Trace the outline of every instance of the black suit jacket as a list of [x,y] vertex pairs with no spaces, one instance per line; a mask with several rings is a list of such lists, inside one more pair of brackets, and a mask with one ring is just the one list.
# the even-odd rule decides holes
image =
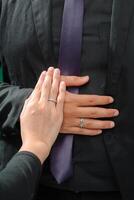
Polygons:
[[[0,156],[2,161],[0,166],[2,167],[14,152],[13,149],[16,144],[14,141],[14,135],[18,134],[19,122],[19,115],[24,103],[24,101],[31,92],[41,71],[48,67],[50,65],[55,65],[52,51],[51,32],[51,19],[50,0],[25,0],[21,1],[13,0],[1,0],[0,33],[0,46],[1,60],[6,64],[11,85],[3,83],[0,86],[0,124],[2,133],[1,137],[8,138],[8,145],[4,143],[6,149],[10,149],[3,159],[3,154]],[[121,192],[125,200],[130,200],[134,198],[133,186],[134,174],[134,121],[133,114],[134,110],[133,106],[134,100],[134,80],[133,76],[134,70],[134,0],[113,0],[113,6],[111,30],[109,44],[110,48],[109,55],[109,65],[107,73],[107,81],[105,94],[111,95],[116,99],[112,107],[119,108],[120,112],[120,116],[115,120],[116,126],[113,130],[109,130],[103,133],[105,143],[116,177]]]
[[3,200],[30,200],[33,198],[36,191],[37,184],[39,180],[41,172],[41,164],[37,157],[33,154],[29,152],[20,152],[16,154],[7,165],[4,170],[1,171],[0,176],[0,199]]

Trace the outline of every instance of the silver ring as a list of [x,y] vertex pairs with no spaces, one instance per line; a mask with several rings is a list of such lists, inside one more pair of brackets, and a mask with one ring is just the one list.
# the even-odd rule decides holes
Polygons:
[[84,119],[82,118],[80,118],[80,128],[84,128]]
[[48,101],[50,101],[56,104],[58,102],[54,99],[49,98]]

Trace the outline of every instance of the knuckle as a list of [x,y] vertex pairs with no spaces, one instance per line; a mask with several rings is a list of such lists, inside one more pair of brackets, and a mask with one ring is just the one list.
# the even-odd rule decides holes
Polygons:
[[28,104],[29,109],[33,109],[35,106],[35,105],[34,101],[29,101]]
[[35,109],[31,109],[30,112],[30,113],[32,116],[36,114],[37,113]]
[[39,110],[40,112],[44,112],[46,107],[45,106],[44,104],[39,104]]
[[95,98],[93,97],[89,97],[89,104],[91,104],[91,105],[95,103]]
[[92,117],[96,117],[98,115],[98,111],[93,109],[93,110],[90,111],[90,116]]
[[95,102],[99,102],[97,101],[101,98],[100,97],[99,95],[91,95],[92,101]]
[[62,96],[58,97],[58,103],[62,103],[63,102],[63,98],[61,97]]

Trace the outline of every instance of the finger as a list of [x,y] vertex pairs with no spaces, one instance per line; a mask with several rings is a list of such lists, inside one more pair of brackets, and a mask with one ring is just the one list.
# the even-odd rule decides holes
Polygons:
[[77,107],[76,113],[77,111],[77,116],[84,118],[105,118],[114,117],[119,115],[119,111],[116,109],[108,109],[97,107],[79,107],[78,109]]
[[91,136],[100,135],[102,132],[102,130],[88,129],[76,127],[73,127],[69,128],[69,130],[61,131],[63,130],[59,131],[64,134],[65,134],[68,133],[66,134],[80,135],[86,135]]
[[47,71],[43,71],[40,76],[35,87],[35,91],[41,88],[42,85],[45,78],[46,72]]
[[56,108],[57,106],[57,111],[59,112],[63,111],[65,97],[66,91],[66,86],[64,81],[61,81],[59,89],[59,94],[57,100],[57,104]]
[[50,96],[49,98],[54,99],[56,101],[57,100],[57,96],[59,91],[60,75],[60,70],[59,69],[55,69],[54,72],[53,76],[53,80],[51,89]]
[[114,99],[110,96],[106,96],[94,95],[81,95],[75,94],[73,95],[72,95],[74,102],[77,102],[77,105],[80,106],[91,106],[106,105],[112,103],[113,103]]
[[[84,128],[89,129],[110,129],[114,127],[115,127],[115,123],[112,121],[106,121],[91,119],[84,119],[83,124]],[[80,119],[76,119],[75,122],[76,124],[75,125],[76,127],[80,127]]]
[[68,85],[68,87],[71,86],[81,86],[85,84],[89,81],[89,76],[77,77],[79,76],[63,76],[62,74],[61,79],[61,81],[64,81],[67,87]]
[[52,82],[52,77],[54,69],[55,68],[50,67],[46,73],[46,75],[44,81],[42,85],[41,92],[40,102],[45,103],[45,105],[48,101],[48,100],[50,93]]
[[54,66],[53,68],[52,66],[48,68],[47,72],[49,72],[49,74],[52,78],[53,76],[54,70]]
[[41,89],[45,78],[46,72],[47,71],[43,71],[40,76],[35,87],[33,91],[29,97],[29,99],[31,99],[34,100],[32,99],[39,100],[41,93]]

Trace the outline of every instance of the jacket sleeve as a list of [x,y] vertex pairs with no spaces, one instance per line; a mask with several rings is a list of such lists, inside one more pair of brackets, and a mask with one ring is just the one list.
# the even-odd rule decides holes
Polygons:
[[0,82],[0,131],[3,136],[14,135],[18,134],[20,132],[19,121],[19,117],[24,104],[24,102],[29,95],[31,94],[32,90],[31,88],[27,89],[23,88],[21,88],[18,86],[13,86],[9,84]]
[[[11,83],[6,83],[0,82],[0,134],[4,136],[11,135],[15,135],[19,133],[20,132],[19,127],[19,119],[20,113],[23,107],[24,103],[24,102],[28,96],[29,96],[32,91],[32,90],[30,87],[29,89],[21,88],[18,86],[14,86],[9,84]],[[0,63],[3,63],[3,58],[1,49],[1,36],[0,38]],[[3,0],[0,0],[0,21],[1,19],[2,1]],[[5,81],[8,82],[8,80]],[[0,27],[1,29],[1,25]]]
[[0,199],[3,200],[25,200],[29,200],[33,199],[34,193],[35,195],[37,185],[41,174],[41,164],[38,158],[33,154],[29,152],[20,152],[16,154],[7,165],[5,169],[0,173]]

